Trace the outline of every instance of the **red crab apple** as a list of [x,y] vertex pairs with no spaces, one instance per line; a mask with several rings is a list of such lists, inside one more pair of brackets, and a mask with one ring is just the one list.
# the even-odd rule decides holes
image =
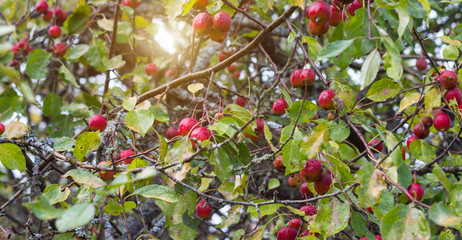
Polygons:
[[342,9],[339,8],[334,5],[330,5],[331,9],[331,16],[329,20],[329,25],[334,27],[338,25],[342,20],[342,15],[345,17],[347,16],[342,14],[342,13]]
[[363,7],[363,5],[362,1],[356,0],[355,0],[350,4],[348,5],[347,9],[348,13],[352,16],[355,16],[355,11]]
[[236,71],[237,69],[236,65],[233,64],[231,65],[226,68],[228,72],[230,72],[231,73]]
[[4,124],[0,123],[0,135],[1,135],[5,132],[5,128]]
[[311,160],[307,160],[304,166],[300,171],[300,175],[305,181],[312,182],[316,181],[321,178],[323,170],[322,167],[322,163],[317,159],[309,159]]
[[28,40],[24,39],[21,39],[17,44],[18,48],[24,51],[25,49],[26,51],[29,47],[29,43]]
[[462,115],[462,103],[461,101],[458,105],[459,110],[459,114]]
[[277,236],[277,240],[295,240],[297,237],[298,232],[296,229],[287,227],[283,227],[278,231]]
[[414,125],[414,132],[415,136],[421,139],[426,139],[424,138],[428,137],[430,130],[429,132],[429,128],[425,127],[423,123],[421,122],[420,122]]
[[220,43],[224,41],[225,40],[227,36],[227,32],[223,32],[212,29],[209,34],[209,38],[213,41]]
[[130,157],[136,154],[131,150],[125,150],[120,153],[120,159],[128,158],[124,160],[120,163],[123,164],[129,164],[135,159],[132,157]]
[[44,12],[42,15],[42,19],[46,21],[48,21],[52,19],[53,15],[53,11],[51,10],[47,10],[45,14]]
[[198,0],[194,3],[193,8],[196,10],[203,10],[207,7],[208,3],[208,0]]
[[[424,192],[423,188],[420,184],[414,183],[412,183],[407,189],[408,193],[412,196],[418,201],[420,201],[422,199]],[[406,195],[409,201],[411,201],[411,199]]]
[[67,50],[66,44],[62,43],[56,43],[54,44],[54,48],[53,52],[55,56],[62,57],[64,56]]
[[289,177],[288,181],[288,185],[291,187],[298,187],[300,186],[302,181],[300,175],[297,173],[293,174],[295,175]]
[[314,187],[316,191],[319,195],[323,195],[329,191],[330,190],[330,186],[332,183],[332,178],[330,174],[328,173],[324,173],[321,178],[314,182]]
[[314,215],[317,214],[317,211],[315,207],[311,205],[305,205],[300,208],[301,211],[305,212],[305,215],[308,216]]
[[303,224],[302,220],[298,218],[296,218],[291,220],[290,219],[288,226],[290,228],[292,228],[298,230]]
[[423,118],[422,121],[423,125],[428,128],[430,128],[433,124],[433,118],[429,116],[427,116]]
[[212,24],[213,26],[212,19],[212,18],[210,14],[205,12],[200,12],[202,13],[197,14],[193,21],[193,31],[198,35],[204,35],[209,33],[212,29]]
[[456,86],[458,81],[457,75],[455,72],[446,70],[439,76],[437,78],[440,83],[444,88],[448,89],[452,88]]
[[286,113],[286,109],[289,107],[287,103],[284,99],[279,99],[275,101],[273,105],[273,112],[277,115],[282,115]]
[[369,213],[373,213],[373,211],[371,207],[367,207],[366,209]]
[[422,58],[417,59],[416,64],[416,68],[423,71],[424,69],[425,71],[428,65],[427,62],[425,58],[421,57]]
[[42,13],[46,13],[48,9],[48,4],[45,0],[41,0],[36,3],[35,10]]
[[180,135],[179,132],[178,128],[174,126],[172,126],[167,129],[166,134],[167,139],[171,139],[179,135]]
[[[99,176],[100,174],[101,179],[105,181],[110,179],[114,176],[115,172],[111,171],[99,171]],[[111,162],[109,161],[103,161],[99,163],[98,166],[109,167],[111,166]]]
[[228,32],[230,30],[231,24],[231,18],[229,14],[225,12],[218,12],[220,13],[216,13],[213,18],[213,26],[216,31],[224,32]]
[[303,86],[301,76],[301,71],[303,70],[297,69],[292,72],[290,77],[290,81],[293,87],[299,87]]
[[55,25],[51,26],[50,27],[48,30],[49,35],[53,38],[57,38],[61,37],[61,30],[59,26]]
[[409,148],[410,150],[410,144],[415,140],[416,140],[420,139],[415,136],[412,136],[408,138],[406,142],[408,150]]
[[307,182],[303,182],[301,185],[299,190],[302,195],[307,195],[311,194],[311,192],[308,187],[308,183]]
[[449,117],[446,113],[443,112],[435,116],[433,126],[439,131],[445,131],[449,130],[451,123],[451,121]]
[[145,70],[146,74],[150,76],[157,75],[159,70],[158,69],[156,65],[152,63],[150,63],[145,66]]
[[[195,138],[200,142],[207,140],[211,138],[212,134],[210,130],[204,127],[199,127],[194,129],[193,129],[191,133],[190,138]],[[191,141],[194,148],[196,148],[196,143],[193,141]]]
[[257,142],[261,135],[264,130],[264,124],[263,120],[259,119],[256,120],[257,126],[257,127],[254,132],[256,136],[252,136],[244,132],[244,136],[250,139],[254,142]]
[[56,8],[55,11],[56,11],[55,15],[56,13],[56,17],[58,21],[63,22],[67,19],[67,13],[61,9],[60,8]]
[[107,126],[107,121],[105,117],[104,117],[100,115],[96,114],[92,116],[89,121],[89,128],[94,131],[98,130],[101,132],[105,130]]
[[402,156],[403,162],[406,158],[405,151],[406,153],[405,149],[405,146],[402,146]]
[[329,89],[322,91],[319,95],[318,101],[318,105],[322,108],[326,110],[332,109],[334,108],[334,104],[333,99],[335,96],[335,92],[332,90]]
[[219,62],[221,62],[225,60],[233,54],[232,51],[228,50],[222,50],[224,51],[220,51],[219,56],[218,54]]
[[236,96],[234,100],[234,103],[242,107],[245,107],[246,103],[246,102],[242,97],[238,96]]
[[383,240],[381,236],[380,235],[376,235],[375,238],[375,240]]
[[197,214],[199,218],[204,219],[208,219],[211,217],[212,213],[212,209],[209,204],[205,201],[200,201],[196,206],[196,214]]
[[457,87],[453,87],[453,88],[448,89],[444,95],[444,99],[445,98],[447,102],[450,102],[450,100],[455,99],[457,103],[461,102],[462,98],[462,94],[461,90]]
[[[127,6],[132,8],[134,7],[134,3],[133,0],[124,0],[120,3],[124,6]],[[140,6],[140,1],[142,0],[136,0],[136,8]]]
[[171,78],[174,74],[176,70],[176,68],[174,67],[172,67],[165,72],[165,76]]
[[280,155],[278,157],[277,156],[273,162],[273,165],[276,170],[280,172],[284,172],[284,166],[282,161],[283,157],[284,156]]
[[[372,140],[369,144],[370,147],[372,147],[377,144],[380,140],[376,139]],[[384,146],[382,142],[380,145],[375,148],[374,148],[377,152],[381,152],[382,151]]]
[[328,22],[324,24],[318,23],[318,24],[314,22],[310,21],[309,24],[308,29],[309,27],[309,32],[313,35],[317,36],[322,35],[328,32],[329,28],[329,24]]
[[190,131],[194,128],[197,123],[197,122],[195,119],[191,118],[185,118],[181,120],[179,124],[179,133],[184,136],[188,135]]
[[301,86],[303,86],[305,85],[305,81],[307,81],[307,85],[311,85],[314,81],[315,79],[315,75],[313,71],[314,70],[308,69],[302,69],[300,73],[300,82]]
[[331,10],[330,6],[326,3],[322,1],[317,1],[310,5],[306,10],[306,14],[310,20],[310,24],[312,22],[316,24],[320,24],[322,25],[327,24],[331,16]]

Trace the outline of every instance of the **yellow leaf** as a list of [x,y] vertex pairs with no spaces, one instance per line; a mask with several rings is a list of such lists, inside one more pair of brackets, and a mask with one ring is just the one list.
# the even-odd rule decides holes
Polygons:
[[194,94],[205,87],[204,86],[202,83],[193,83],[195,84],[190,84],[188,87],[188,91],[189,91],[193,94]]

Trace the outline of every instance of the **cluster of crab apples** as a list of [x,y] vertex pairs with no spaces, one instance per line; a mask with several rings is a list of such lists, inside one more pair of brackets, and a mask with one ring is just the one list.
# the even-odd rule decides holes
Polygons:
[[[294,218],[289,221],[287,227],[283,227],[278,231],[277,235],[277,239],[280,240],[295,240],[299,234],[301,238],[302,237],[311,235],[315,235],[317,237],[320,235],[317,233],[312,233],[308,228],[308,224],[303,220],[299,218]],[[315,207],[310,205],[305,205],[300,208],[301,211],[305,213],[305,216],[312,216],[317,214],[317,211]]]
[[208,35],[210,39],[216,42],[223,42],[226,38],[229,31],[231,27],[231,17],[228,13],[224,12],[218,12],[212,17],[208,12],[204,11],[206,7],[208,4],[208,0],[198,0],[193,6],[193,8],[199,11],[203,11],[198,13],[194,18],[193,23],[193,30],[196,35],[200,36],[204,35]]

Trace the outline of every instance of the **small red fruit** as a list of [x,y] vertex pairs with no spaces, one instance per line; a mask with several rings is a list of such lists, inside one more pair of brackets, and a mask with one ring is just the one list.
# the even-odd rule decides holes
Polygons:
[[[135,4],[134,4],[133,0],[124,0],[120,3],[124,6],[127,6],[133,8]],[[140,3],[141,0],[136,0],[136,7],[139,7]]]
[[286,113],[286,109],[289,107],[287,103],[284,99],[279,99],[275,101],[273,105],[273,110],[274,114],[278,115],[282,115]]
[[381,236],[380,235],[376,235],[375,238],[375,240],[383,240]]
[[300,186],[302,181],[300,175],[297,173],[293,174],[295,175],[289,177],[288,181],[288,185],[291,187],[298,187]]
[[232,56],[232,52],[228,50],[222,50],[224,51],[220,51],[219,56],[218,54],[219,62],[221,62],[225,60],[229,57]]
[[176,69],[177,68],[173,67],[169,69],[165,72],[165,76],[168,77],[172,77],[176,70]]
[[414,125],[414,132],[415,136],[421,139],[426,139],[424,138],[428,137],[430,130],[429,132],[429,128],[425,127],[423,123],[421,122],[420,122]]
[[29,47],[29,42],[25,39],[21,39],[17,44],[18,48],[24,51],[28,49]]
[[218,12],[220,13],[215,14],[213,18],[213,26],[216,31],[227,32],[230,30],[231,24],[231,18],[229,14],[225,12]]
[[[211,138],[212,134],[210,130],[204,127],[199,127],[194,129],[193,129],[191,133],[190,138],[195,138],[197,139],[199,143],[203,141],[207,140]],[[194,148],[196,148],[196,145],[194,141],[191,141]]]
[[254,132],[256,136],[252,136],[244,132],[244,136],[250,139],[254,142],[257,142],[264,130],[264,124],[263,120],[259,119],[256,120],[257,126],[257,127]]
[[433,121],[432,117],[428,116],[427,116],[423,118],[422,121],[423,125],[427,128],[429,128],[433,125]]
[[49,35],[53,38],[57,38],[61,37],[61,30],[59,26],[55,25],[54,25],[50,27],[48,31]]
[[284,168],[285,168],[282,161],[283,157],[284,156],[280,155],[278,157],[277,156],[273,162],[273,165],[276,170],[280,172],[284,172]]
[[322,163],[317,159],[309,159],[311,160],[307,160],[304,167],[300,170],[300,176],[302,176],[303,177],[305,181],[312,182],[316,181],[321,178],[323,170],[322,167]]
[[0,123],[0,135],[1,135],[5,132],[5,128],[4,124]]
[[[110,179],[114,176],[115,172],[111,171],[99,171],[99,176],[100,174],[101,179],[105,181]],[[109,161],[103,161],[99,163],[98,166],[109,167],[111,166],[111,162]]]
[[66,44],[62,43],[55,43],[54,46],[54,52],[53,50],[54,55],[55,55],[59,57],[63,57],[67,51],[67,49]]
[[[420,184],[414,183],[412,183],[407,189],[408,193],[412,196],[418,201],[420,201],[422,199],[424,192],[423,188]],[[411,199],[406,195],[409,201],[411,201]]]
[[56,11],[55,15],[56,13],[56,19],[59,21],[64,22],[67,18],[67,13],[61,9],[60,8],[56,8],[55,12]]
[[363,7],[363,5],[362,1],[356,0],[355,0],[350,4],[348,5],[347,9],[348,13],[352,16],[355,16],[355,11]]
[[242,98],[240,96],[236,96],[234,100],[234,103],[242,107],[245,107],[246,103],[246,101]]
[[227,36],[227,32],[223,32],[212,29],[209,34],[209,38],[213,41],[220,43],[224,41],[225,40]]
[[290,228],[292,228],[298,230],[303,224],[302,220],[298,218],[296,218],[291,220],[290,219],[288,226]]
[[193,8],[196,10],[203,10],[207,7],[208,3],[208,0],[198,0],[194,3]]
[[410,149],[410,144],[415,140],[416,140],[420,139],[415,136],[412,136],[408,138],[406,142],[408,149]]
[[316,191],[319,195],[323,195],[329,191],[330,190],[330,186],[332,183],[332,178],[330,174],[328,173],[324,173],[320,179],[315,182],[314,183],[314,187]]
[[41,0],[36,3],[35,10],[42,13],[46,13],[48,9],[48,4],[45,0]]
[[180,135],[177,127],[173,126],[172,126],[167,129],[166,134],[167,139],[171,139],[179,135]]
[[421,57],[422,58],[417,59],[416,64],[416,68],[423,71],[424,69],[425,71],[428,65],[427,62],[425,58]]
[[227,67],[227,71],[231,73],[236,71],[237,69],[236,65],[233,64]]
[[332,90],[328,89],[321,92],[318,99],[318,106],[326,110],[332,109],[334,108],[334,104],[333,99],[335,96],[335,92]]
[[185,118],[181,120],[179,126],[179,133],[184,136],[188,135],[190,131],[194,128],[197,123],[197,122],[195,119],[191,118]]
[[212,18],[210,14],[205,12],[200,12],[202,13],[197,14],[193,21],[193,31],[198,35],[204,35],[209,33],[212,29],[212,24],[213,26],[212,19]]
[[382,151],[384,146],[382,142],[379,146],[378,146],[375,148],[372,147],[374,146],[381,140],[375,139],[373,140],[369,143],[369,146],[376,150],[377,152],[381,152]]
[[451,120],[449,116],[445,113],[441,113],[437,115],[436,115],[434,119],[434,127],[439,131],[445,131],[449,130],[449,129],[451,125]]
[[329,25],[332,26],[337,26],[342,20],[342,10],[337,7],[333,5],[331,5],[331,16],[329,20]]
[[89,121],[89,128],[94,131],[98,130],[101,132],[105,130],[107,126],[107,121],[105,117],[104,117],[100,115],[96,114],[92,116]]
[[450,100],[455,99],[457,103],[460,103],[462,99],[462,94],[461,90],[457,87],[453,87],[453,88],[448,89],[444,95],[444,99],[445,98],[447,102],[450,102]]
[[130,157],[136,154],[131,150],[125,150],[120,153],[120,159],[128,158],[119,163],[124,164],[129,164],[135,159],[132,157]]
[[437,78],[440,83],[444,88],[448,89],[452,88],[456,86],[458,81],[457,75],[455,72],[446,70],[439,76]]
[[328,23],[329,20],[331,16],[331,10],[330,6],[326,3],[322,1],[318,1],[316,2],[315,2],[306,9],[306,14],[310,20],[310,24],[312,22],[318,24],[324,25],[324,24]]
[[310,205],[305,205],[300,208],[301,211],[305,212],[305,216],[311,216],[317,214],[317,211],[315,207]]
[[290,77],[290,81],[293,87],[300,87],[302,86],[300,77],[301,73],[301,70],[299,69],[297,69],[292,72]]
[[406,147],[402,146],[402,156],[403,162],[406,158],[405,153],[405,148]]
[[205,201],[200,201],[196,206],[196,214],[197,214],[199,218],[204,219],[208,219],[211,217],[212,213],[212,209],[209,204]]
[[371,207],[369,207],[365,209],[370,213],[373,213],[373,211]]
[[313,35],[317,36],[322,35],[328,32],[329,28],[329,24],[328,22],[324,24],[318,23],[318,24],[314,22],[310,21],[309,24],[308,29],[309,27],[309,32]]
[[45,14],[44,12],[42,15],[42,19],[46,21],[48,21],[52,19],[53,15],[53,11],[51,10],[47,10]]
[[159,71],[156,65],[152,63],[150,63],[145,66],[145,70],[146,74],[150,76],[157,75]]
[[299,190],[302,195],[307,195],[311,194],[311,191],[309,190],[307,182],[303,182],[301,185]]
[[305,81],[307,81],[307,85],[311,85],[314,81],[315,80],[315,76],[314,72],[310,69],[302,69],[300,73],[300,86],[304,86],[305,85]]
[[295,229],[287,227],[283,227],[278,231],[277,236],[277,240],[295,240],[297,237],[298,231]]

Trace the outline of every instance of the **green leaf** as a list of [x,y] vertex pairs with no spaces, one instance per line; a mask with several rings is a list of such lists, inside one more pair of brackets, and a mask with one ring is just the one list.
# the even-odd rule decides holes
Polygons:
[[75,87],[79,87],[74,76],[66,66],[62,65],[61,66],[59,69],[59,72],[62,76],[63,79],[69,83],[70,83]]
[[65,187],[64,191],[60,190],[62,189],[62,187],[56,184],[52,184],[52,185],[47,186],[43,192],[42,196],[41,197],[45,199],[52,205],[66,200],[68,197],[70,193],[70,189],[66,187]]
[[61,177],[65,178],[69,176],[72,177],[73,181],[77,182],[76,183],[89,186],[95,189],[101,187],[106,186],[106,183],[98,177],[87,171],[80,169],[72,169],[67,172]]
[[73,206],[65,211],[56,221],[56,228],[61,232],[83,226],[87,224],[94,218],[96,211],[95,207],[91,204],[83,203],[85,204],[80,204]]
[[311,226],[310,230],[320,233],[325,237],[333,235],[343,230],[348,224],[349,219],[350,215],[350,207],[349,203],[345,198],[341,201],[336,198],[323,198],[318,205],[319,212],[317,213],[315,222]]
[[384,78],[374,83],[369,89],[366,96],[373,101],[380,102],[381,102],[394,97],[400,92],[401,88],[399,84],[388,78]]
[[130,165],[126,168],[129,169],[134,169],[143,167],[148,166],[148,163],[144,160],[141,159],[137,157],[129,164]]
[[59,115],[61,111],[61,107],[63,106],[63,102],[61,98],[56,94],[52,92],[45,97],[42,110],[44,115],[48,117],[53,117]]
[[321,49],[321,46],[317,40],[311,37],[307,36],[303,36],[302,39],[302,43],[307,44],[308,46],[308,55],[313,59],[317,59],[319,53]]
[[33,202],[29,203],[23,203],[23,205],[32,211],[36,217],[42,220],[47,220],[54,219],[59,217],[65,212],[61,209],[57,209],[55,208],[48,202],[46,198],[41,198],[40,201]]
[[117,216],[121,215],[124,211],[126,212],[136,208],[136,204],[132,201],[125,201],[123,207],[122,206],[120,203],[114,201],[114,199],[109,199],[108,204],[104,207],[103,211],[107,214],[111,215],[112,216]]
[[382,224],[381,227],[381,231],[383,239],[395,239],[399,240],[416,239],[430,239],[431,235],[430,228],[424,214],[421,210],[414,208],[410,206],[404,205],[399,204],[392,208],[387,214],[383,216],[381,220]]
[[91,10],[90,6],[86,5],[79,5],[78,7],[74,9],[73,13],[67,18],[63,25],[63,26],[70,34],[77,33],[85,29],[88,23],[89,15],[90,17]]
[[[291,118],[292,122],[296,120],[299,113],[301,110],[299,121],[298,123],[301,124],[309,122],[315,116],[318,109],[319,109],[317,105],[316,105],[310,101],[306,100],[304,101],[300,100],[295,102],[285,111],[287,111],[287,115]],[[301,109],[302,105],[303,102],[303,109]]]
[[59,138],[54,144],[54,149],[57,151],[72,151],[73,149],[74,143],[75,145],[75,140],[69,137],[61,137],[63,138]]
[[398,13],[399,20],[399,24],[398,29],[397,28],[399,38],[401,38],[403,35],[410,21],[410,17],[408,13],[402,6],[396,8],[396,9]]
[[410,149],[412,154],[415,158],[425,162],[425,163],[429,163],[430,162],[434,159],[436,158],[435,147],[432,146],[427,142],[423,140],[414,140],[410,145]]
[[346,126],[348,125],[342,120],[340,120],[338,124],[333,121],[330,122],[331,125],[329,126],[330,138],[334,141],[338,143],[340,143],[342,142],[349,137],[350,133],[350,128]]
[[450,60],[456,60],[458,58],[459,54],[459,50],[456,46],[452,45],[447,45],[443,50],[443,57]]
[[359,236],[367,236],[369,240],[370,239],[374,239],[374,235],[369,230],[367,227],[367,222],[361,214],[355,211],[352,212],[351,221],[351,225],[355,233]]
[[425,98],[425,102],[424,102],[426,111],[427,110],[431,110],[435,108],[439,108],[441,105],[441,99],[442,97],[440,93],[437,88],[432,88],[431,90],[426,93]]
[[153,185],[146,186],[138,189],[130,195],[140,195],[146,198],[154,199],[159,200],[170,203],[173,203],[178,202],[178,198],[174,190],[166,186],[153,184]]
[[443,204],[443,203],[439,202],[434,204],[433,204],[429,210],[428,213],[429,218],[436,224],[440,226],[447,227],[458,227],[462,226],[462,217],[452,215],[448,207]]
[[[170,19],[171,20],[172,20],[178,16],[183,13],[183,5],[189,2],[189,0],[166,0],[164,5],[166,14],[167,14]],[[193,7],[188,5],[189,9],[190,8]]]
[[42,79],[46,77],[48,73],[48,66],[50,62],[50,59],[52,54],[42,49],[34,49],[33,51],[29,53],[27,60],[26,67],[26,71],[29,76],[33,79]]
[[361,75],[360,79],[361,89],[362,90],[370,85],[375,79],[379,70],[380,66],[380,55],[377,49],[376,49],[370,53],[365,60],[362,66],[361,71]]
[[157,106],[151,106],[150,108],[149,106],[149,111],[151,111],[154,116],[155,121],[158,122],[167,122],[169,121],[169,117],[167,112],[162,109],[161,107]]
[[138,99],[137,98],[136,96],[132,97],[129,97],[124,99],[122,104],[125,110],[129,111],[133,109],[134,108],[136,104]]
[[11,67],[3,66],[5,65],[0,64],[0,73],[6,76],[11,81],[17,85],[21,91],[21,92],[27,100],[29,102],[33,104],[37,104],[36,97],[31,88],[30,89],[30,84],[26,81],[21,80],[21,76],[17,70]]
[[432,171],[435,175],[440,181],[447,192],[450,192],[453,187],[452,183],[450,181],[446,176],[446,175],[439,165],[438,164],[434,164],[434,167]]
[[371,165],[367,165],[362,167],[356,174],[358,181],[361,185],[358,189],[358,194],[361,205],[360,206],[364,208],[370,207],[380,202],[381,191],[387,189],[387,183],[386,185],[384,174],[380,170],[376,169]]
[[[247,213],[250,213],[253,217],[258,218],[259,216],[258,212],[260,212],[260,215],[263,216],[274,214],[279,208],[285,206],[282,204],[266,204],[268,205],[263,205],[259,206],[259,211],[256,210],[258,209],[252,206],[249,206],[247,210]],[[258,199],[252,202],[257,203],[264,202],[264,200],[262,199]]]
[[101,142],[99,134],[99,130],[98,132],[86,132],[82,134],[77,138],[73,154],[74,154],[75,158],[82,162],[82,161],[86,160],[84,158],[86,154],[91,152],[99,148]]
[[287,38],[287,42],[290,43],[291,43],[295,40],[296,34],[295,32],[290,32],[289,36]]
[[268,190],[270,190],[276,188],[280,186],[280,183],[278,179],[277,178],[274,178],[270,179],[270,180],[268,184]]
[[21,150],[17,145],[9,143],[2,143],[4,144],[0,144],[0,160],[3,165],[7,168],[11,170],[15,170],[24,171],[26,170],[26,161],[24,156]]
[[113,70],[121,68],[125,65],[126,62],[122,59],[122,55],[118,55],[113,57],[112,58],[107,60],[103,62],[106,69],[107,70]]
[[304,142],[303,147],[301,151],[307,156],[307,159],[311,159],[315,157],[319,152],[321,152],[324,147],[328,142],[330,138],[330,134],[329,130],[326,126],[326,125],[321,123],[313,129],[313,132],[309,135],[307,140],[305,141]]
[[154,122],[154,116],[150,111],[142,109],[138,110],[132,110],[128,112],[125,118],[125,121],[127,125],[127,127],[134,131],[139,133],[144,137],[145,135],[149,130],[152,126]]
[[399,182],[397,183],[405,188],[406,188],[412,183],[413,177],[410,169],[408,164],[404,161],[401,161],[401,163],[398,168],[397,170],[398,178]]
[[439,236],[439,240],[456,240],[455,236],[454,235],[451,231],[450,229],[445,229],[447,230],[442,231]]
[[241,120],[244,123],[248,121],[252,116],[252,114],[246,109],[236,104],[228,104],[223,111],[223,114],[229,114],[234,116]]
[[317,61],[319,61],[323,59],[332,57],[340,55],[343,51],[350,47],[350,45],[355,41],[352,39],[348,40],[340,40],[330,43],[319,52],[319,57],[318,55]]
[[406,93],[404,98],[401,100],[399,109],[397,113],[399,113],[403,111],[409,107],[410,106],[420,101],[421,97],[421,94],[419,93],[413,92],[409,92],[407,93]]
[[78,44],[80,45],[76,45],[69,50],[66,54],[66,59],[70,61],[76,61],[82,56],[86,54],[89,49],[89,46],[85,44]]

